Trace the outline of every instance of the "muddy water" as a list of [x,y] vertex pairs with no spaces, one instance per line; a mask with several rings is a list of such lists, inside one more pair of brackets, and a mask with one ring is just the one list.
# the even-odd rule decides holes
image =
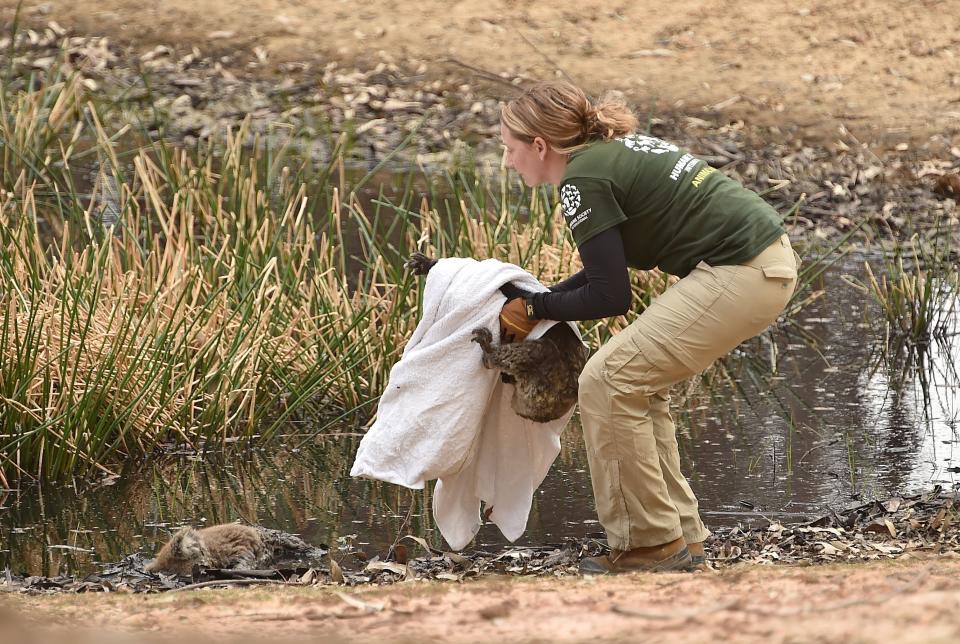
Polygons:
[[[792,326],[746,344],[726,361],[727,372],[678,399],[675,412],[686,473],[699,497],[705,521],[714,526],[770,520],[798,521],[865,499],[960,482],[958,366],[960,342],[953,334],[909,354],[886,350],[882,335],[867,323],[869,311],[863,295],[843,281],[844,275],[857,275],[861,261],[852,259],[828,272],[819,286],[827,295],[807,307]],[[362,428],[346,427],[313,439],[308,427],[292,427],[283,444],[219,460],[210,456],[187,455],[167,464],[114,479],[80,493],[69,487],[32,487],[0,493],[0,567],[31,574],[83,573],[98,570],[98,562],[115,561],[135,552],[151,553],[174,526],[209,524],[241,518],[303,535],[308,541],[383,553],[398,535],[417,534],[443,545],[432,525],[429,490],[415,492],[347,476]],[[545,543],[598,532],[582,439],[576,422],[565,431],[562,453],[537,494],[522,543]],[[475,547],[499,547],[505,543],[494,525],[487,525],[479,533]],[[955,334],[960,326],[954,318],[949,332]]]

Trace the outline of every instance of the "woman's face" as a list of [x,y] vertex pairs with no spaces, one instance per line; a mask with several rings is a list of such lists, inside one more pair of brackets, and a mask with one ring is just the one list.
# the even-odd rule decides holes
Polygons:
[[533,187],[547,182],[546,172],[547,168],[546,157],[547,146],[544,140],[538,136],[533,142],[526,142],[516,137],[507,126],[501,123],[501,138],[506,150],[506,166],[518,172],[527,186]]

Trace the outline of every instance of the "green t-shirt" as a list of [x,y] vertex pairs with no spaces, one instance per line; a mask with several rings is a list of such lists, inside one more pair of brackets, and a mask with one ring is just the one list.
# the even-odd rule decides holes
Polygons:
[[754,257],[784,233],[781,216],[758,195],[673,144],[651,136],[629,135],[618,139],[595,143],[571,154],[560,188],[561,210],[578,246],[608,228],[620,225],[628,265],[642,269],[658,268],[683,278],[702,260],[713,266],[743,263]]

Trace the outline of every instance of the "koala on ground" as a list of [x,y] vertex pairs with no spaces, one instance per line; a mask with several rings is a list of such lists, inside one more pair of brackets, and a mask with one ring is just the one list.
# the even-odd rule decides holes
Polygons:
[[194,565],[209,568],[248,570],[262,568],[280,560],[299,557],[318,558],[327,553],[323,549],[312,546],[294,535],[262,527],[232,523],[216,525],[197,530],[191,527],[182,528],[161,548],[156,557],[145,566],[147,572],[162,572],[186,576],[192,575]]
[[[567,323],[558,323],[550,328],[541,338],[514,343],[496,345],[489,329],[479,328],[473,329],[473,341],[481,345],[483,367],[500,369],[503,381],[516,385],[510,405],[518,415],[536,422],[548,422],[561,417],[577,402],[578,379],[588,357],[588,350]],[[421,253],[414,253],[405,265],[416,275],[426,275],[438,260],[429,258]]]

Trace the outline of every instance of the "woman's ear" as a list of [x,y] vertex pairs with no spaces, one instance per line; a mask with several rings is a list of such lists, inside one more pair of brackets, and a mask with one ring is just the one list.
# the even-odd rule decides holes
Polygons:
[[535,150],[537,154],[538,160],[544,161],[549,147],[546,141],[541,137],[535,137],[533,141],[533,145]]

